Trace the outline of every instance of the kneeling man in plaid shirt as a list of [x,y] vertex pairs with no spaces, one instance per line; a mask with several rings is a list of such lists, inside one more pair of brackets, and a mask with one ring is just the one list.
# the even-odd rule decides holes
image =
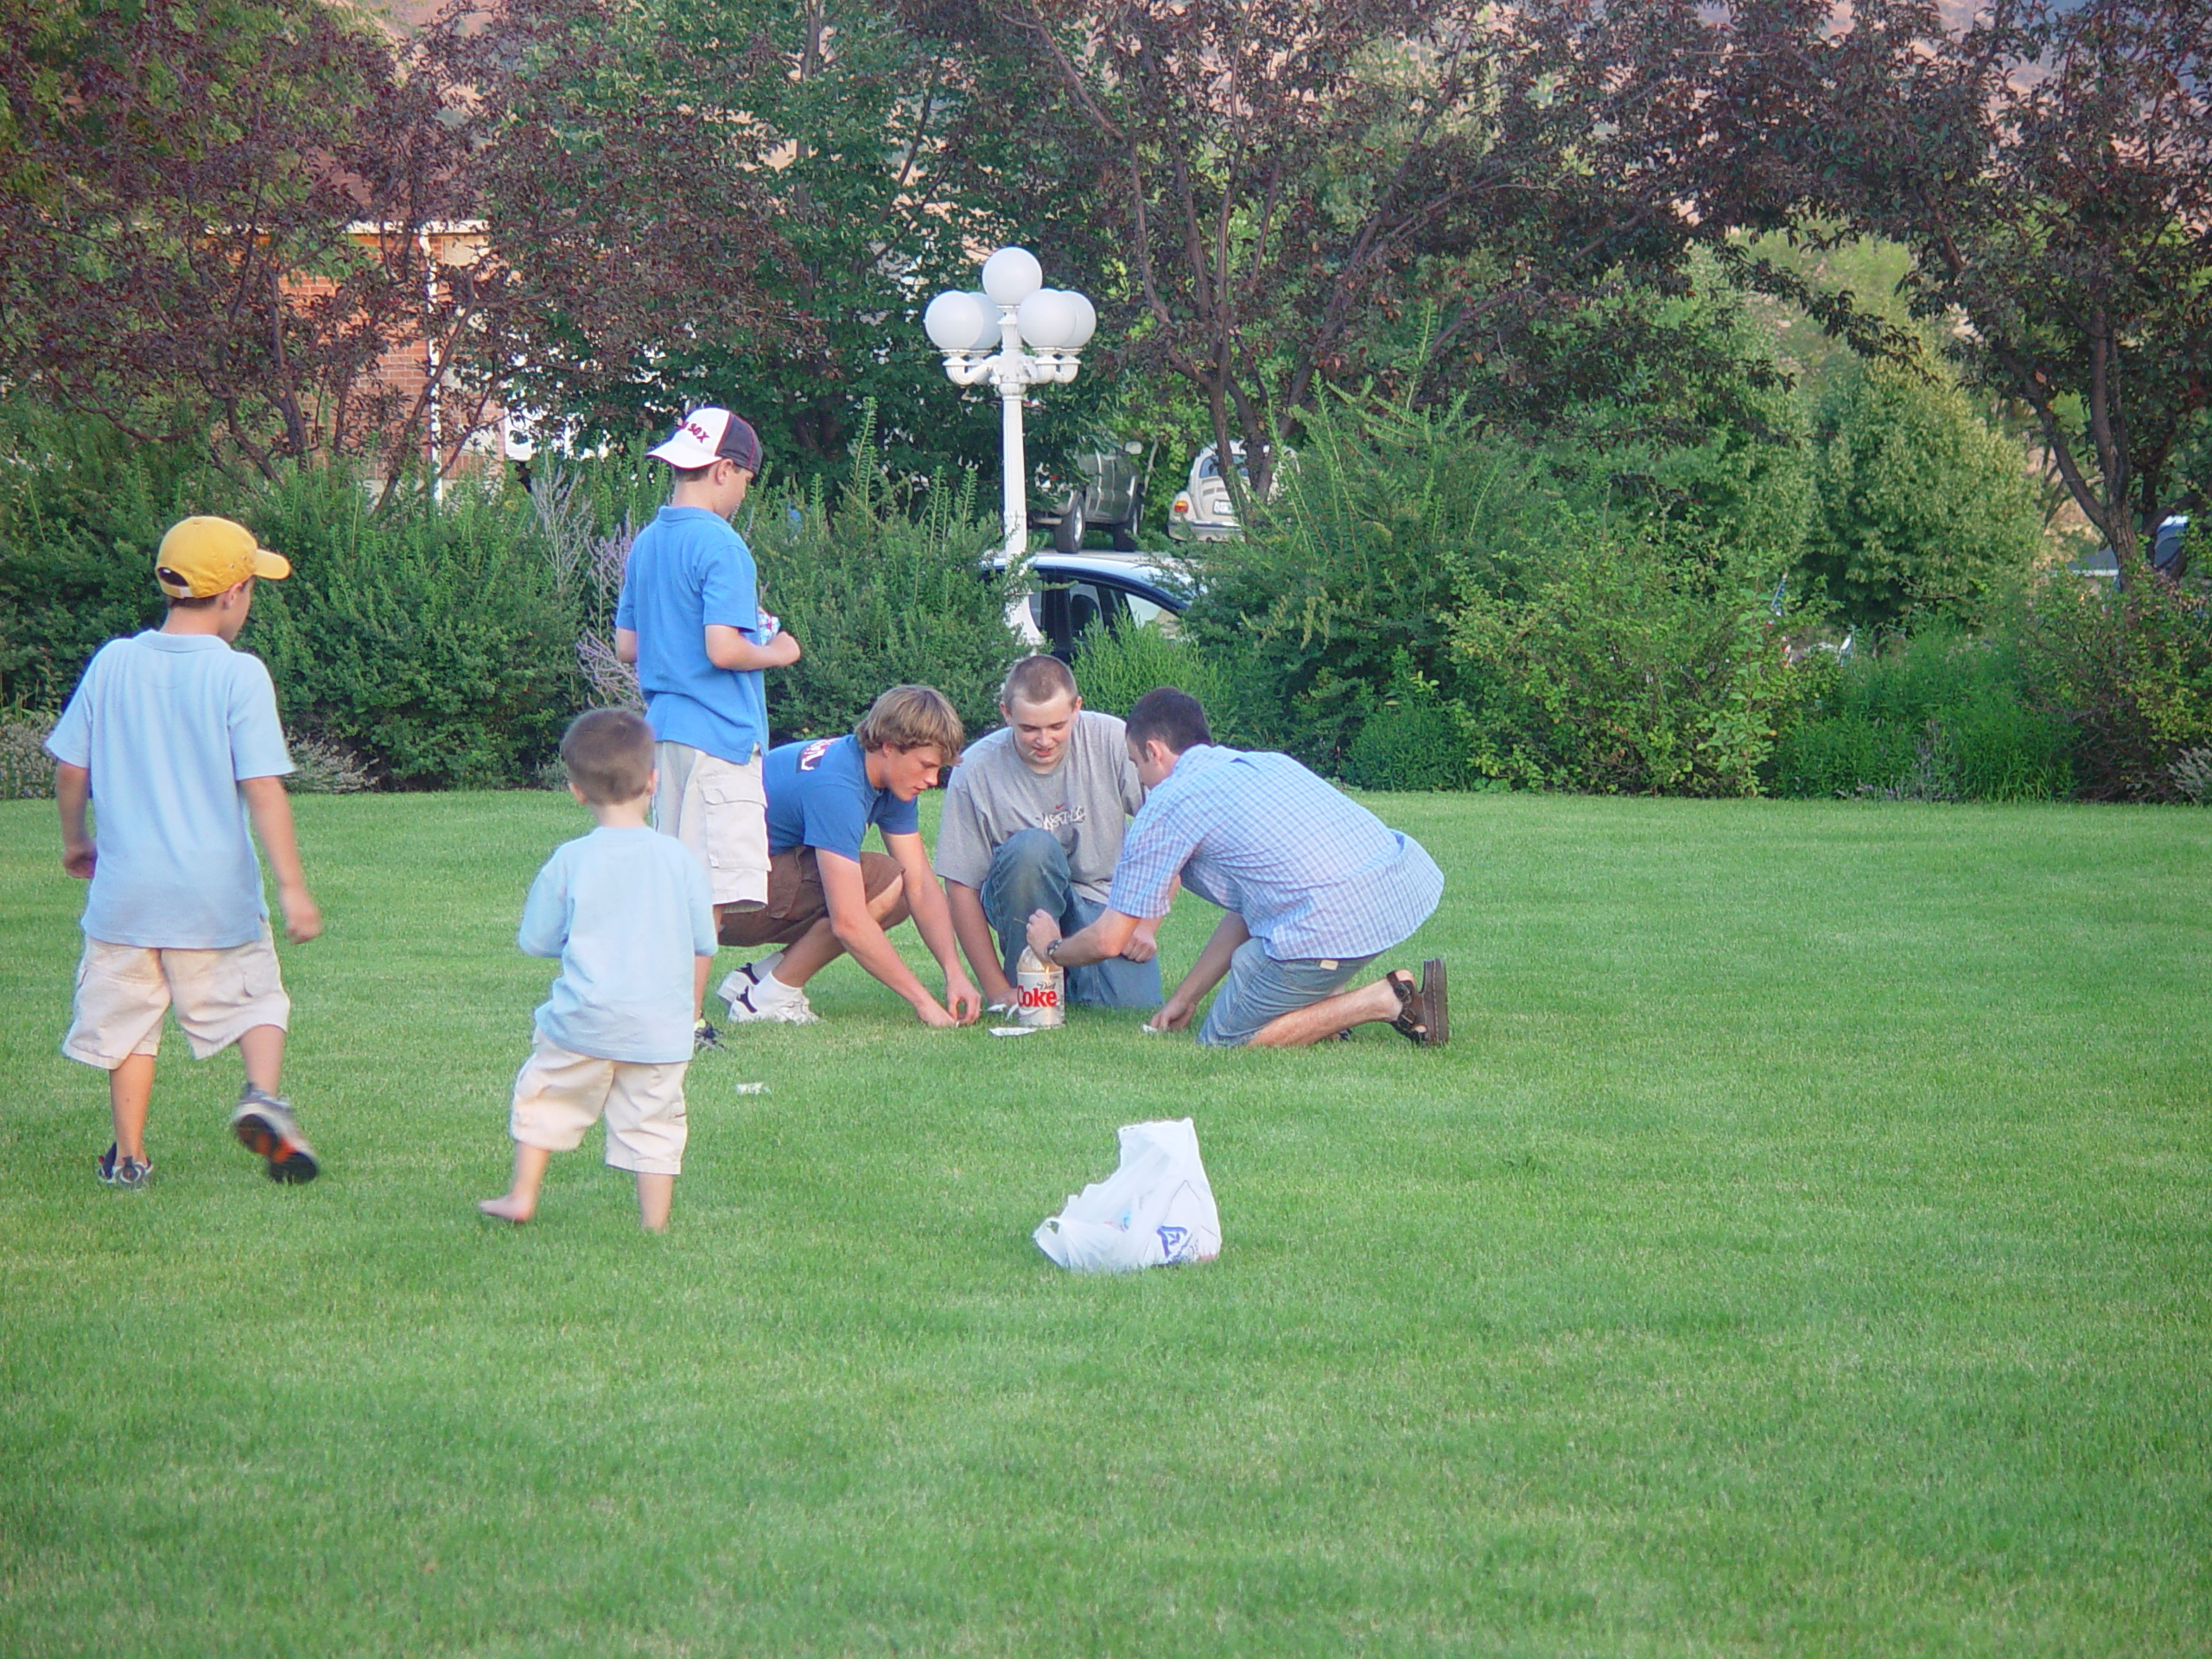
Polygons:
[[1165,915],[1175,880],[1227,912],[1196,963],[1148,1027],[1160,1032],[1187,1027],[1201,998],[1221,985],[1197,1039],[1207,1046],[1302,1046],[1382,1020],[1420,1045],[1441,1045],[1449,1039],[1444,963],[1426,961],[1419,984],[1401,968],[1356,990],[1344,990],[1380,955],[1405,942],[1434,911],[1442,893],[1442,874],[1422,848],[1285,754],[1215,747],[1202,706],[1185,692],[1162,687],[1141,697],[1126,720],[1127,747],[1148,797],[1126,834],[1105,911],[1093,924],[1065,938],[1049,912],[1034,912],[1027,927],[1030,947],[1060,966],[1076,967],[1118,957],[1141,921]]

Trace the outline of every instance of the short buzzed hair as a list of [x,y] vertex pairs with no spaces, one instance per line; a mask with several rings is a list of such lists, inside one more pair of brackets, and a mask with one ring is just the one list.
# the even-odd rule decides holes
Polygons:
[[1125,721],[1125,734],[1128,743],[1138,749],[1154,740],[1161,742],[1169,752],[1179,755],[1196,747],[1212,744],[1213,740],[1203,707],[1194,696],[1174,687],[1159,687],[1144,694],[1134,704]]
[[964,746],[964,726],[956,709],[942,693],[926,684],[896,685],[880,696],[854,730],[853,736],[863,750],[936,748],[944,766],[956,766]]
[[626,709],[594,709],[577,716],[569,726],[559,748],[569,779],[588,803],[608,805],[635,800],[650,788],[654,766],[654,739],[652,729],[642,715]]
[[1034,705],[1049,703],[1063,695],[1071,698],[1079,695],[1075,677],[1067,665],[1055,656],[1039,653],[1026,657],[1015,663],[1006,677],[999,698],[1001,708],[1009,709],[1017,700]]

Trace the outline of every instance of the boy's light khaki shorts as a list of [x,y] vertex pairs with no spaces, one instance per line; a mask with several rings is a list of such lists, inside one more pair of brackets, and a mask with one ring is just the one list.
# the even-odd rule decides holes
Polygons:
[[77,976],[71,1027],[61,1046],[65,1056],[111,1071],[132,1055],[157,1054],[165,1013],[172,1007],[196,1058],[207,1059],[257,1026],[288,1028],[289,1007],[270,930],[265,922],[259,939],[225,949],[170,949],[119,944],[87,938]]
[[766,901],[769,856],[761,756],[758,753],[743,766],[683,744],[659,741],[654,747],[658,779],[652,805],[654,827],[674,836],[696,855],[708,874],[712,903],[756,907]]
[[537,1033],[532,1054],[517,1075],[511,1112],[510,1134],[518,1143],[558,1153],[577,1148],[589,1128],[605,1116],[607,1166],[639,1173],[678,1175],[688,1133],[683,1084],[688,1063],[653,1064],[617,1061],[575,1053]]

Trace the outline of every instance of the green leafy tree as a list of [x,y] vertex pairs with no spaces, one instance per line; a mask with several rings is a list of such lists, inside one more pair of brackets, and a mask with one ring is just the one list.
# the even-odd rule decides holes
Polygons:
[[1853,235],[1887,238],[1910,251],[1910,302],[1920,318],[1966,323],[1944,337],[1970,378],[2031,409],[2055,465],[2085,516],[2135,571],[2145,531],[2165,513],[2176,484],[2175,467],[2212,404],[2212,11],[2199,0],[1993,0],[1955,25],[1936,0],[1860,0],[1840,22],[1829,6],[1789,0],[1738,0],[1713,27],[1710,53],[1726,97],[1698,195],[1707,212],[1732,221],[1783,214],[1820,244]]
[[[898,445],[918,472],[996,455],[996,399],[952,388],[918,323],[919,310],[939,289],[974,286],[974,244],[1023,231],[986,203],[997,125],[969,118],[982,69],[957,43],[868,0],[505,0],[486,22],[465,8],[450,16],[434,48],[446,77],[471,88],[472,125],[482,135],[475,175],[493,247],[521,299],[484,343],[486,356],[510,362],[517,400],[588,435],[652,429],[702,401],[735,407],[760,429],[771,464],[801,480],[842,477],[871,405],[878,441]],[[1103,391],[1094,378],[1052,394],[1053,420],[1070,425]]]
[[1992,592],[2024,577],[2043,544],[2043,513],[2020,447],[1992,427],[1950,376],[1878,364],[1841,365],[1815,416],[1815,481],[1819,506],[1803,563],[1848,620],[1857,626],[1894,626],[1933,614],[1971,621]]
[[[1255,494],[1266,496],[1280,451],[1327,387],[1407,386],[1447,404],[1468,387],[1464,366],[1517,350],[1533,324],[1561,321],[1591,302],[1689,285],[1688,250],[1708,244],[1744,283],[1802,296],[1828,324],[1867,332],[1853,308],[1726,241],[1732,219],[1689,207],[1723,113],[1711,74],[1710,29],[1691,0],[1614,6],[1554,0],[1501,9],[1453,0],[1010,0],[999,10],[1064,96],[1030,123],[1056,134],[1111,242],[1097,273],[1124,362],[1141,373],[1177,377],[1196,392],[1216,443],[1243,442]],[[1033,180],[1035,189],[1065,193],[1065,176]]]

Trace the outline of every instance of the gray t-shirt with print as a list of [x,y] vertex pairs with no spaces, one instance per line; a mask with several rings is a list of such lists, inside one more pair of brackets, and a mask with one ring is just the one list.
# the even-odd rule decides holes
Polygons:
[[943,877],[980,890],[985,881],[994,851],[1018,832],[1036,828],[1053,834],[1067,854],[1077,894],[1095,904],[1104,904],[1128,819],[1142,805],[1144,792],[1127,753],[1122,720],[1086,709],[1078,713],[1060,765],[1050,774],[1039,775],[1026,764],[1009,728],[993,732],[968,748],[948,783],[933,868]]

